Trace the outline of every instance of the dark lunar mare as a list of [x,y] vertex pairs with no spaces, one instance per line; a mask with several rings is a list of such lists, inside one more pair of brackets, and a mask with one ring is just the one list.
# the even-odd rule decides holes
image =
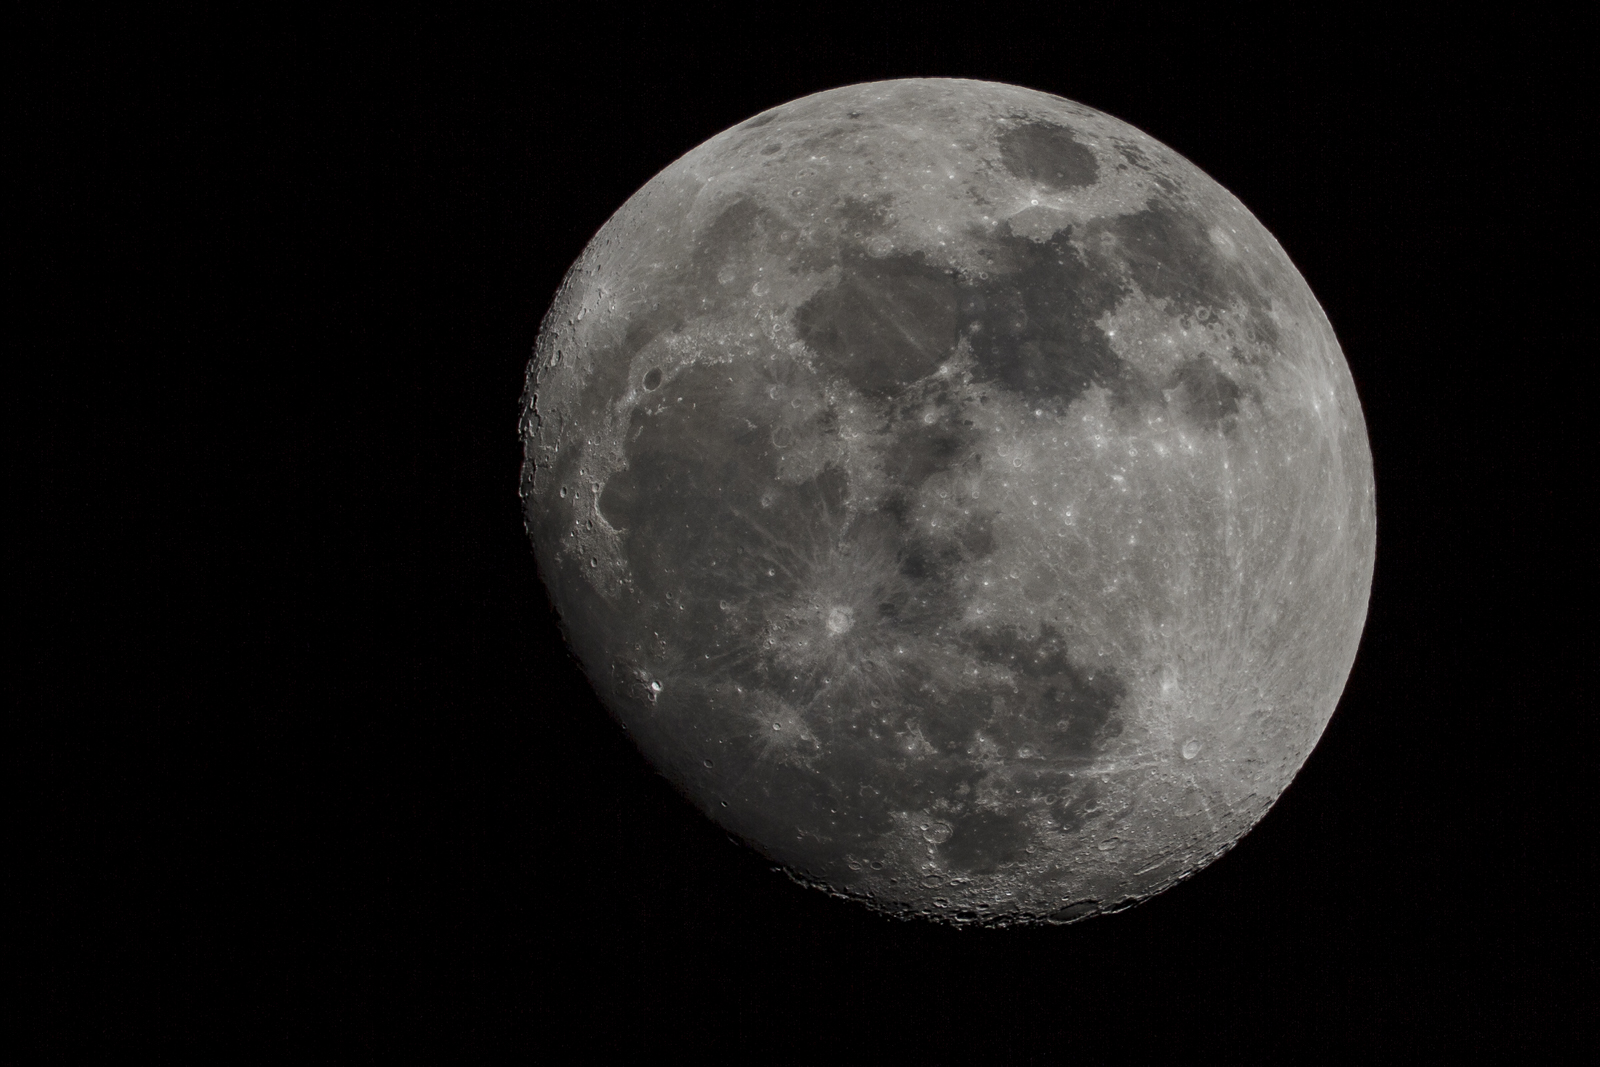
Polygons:
[[963,339],[972,346],[978,381],[991,382],[1059,415],[1091,386],[1104,387],[1123,405],[1154,402],[1160,389],[1183,385],[1193,401],[1184,408],[1209,429],[1236,410],[1242,391],[1211,359],[1185,368],[1174,381],[1149,382],[1115,353],[1099,323],[1136,285],[1145,295],[1167,301],[1175,318],[1211,312],[1240,300],[1254,310],[1251,323],[1258,332],[1272,331],[1263,294],[1243,270],[1227,262],[1210,243],[1204,222],[1172,205],[1157,203],[1133,214],[1094,223],[1080,235],[1068,228],[1042,243],[1013,234],[1004,226],[987,243],[993,270],[967,277],[911,254],[871,258],[853,247],[839,258],[839,280],[802,304],[793,315],[797,335],[819,355],[822,365],[871,399],[891,399],[947,362]]
[[1018,178],[1038,185],[1049,192],[1060,193],[1073,188],[1093,185],[1098,179],[1098,165],[1092,151],[1078,141],[1069,127],[1036,121],[1023,123],[1003,131],[998,138],[1003,165]]
[[910,384],[933,373],[954,354],[957,338],[958,289],[953,271],[929,265],[920,256],[898,255],[874,258],[853,249],[840,260],[840,282],[817,293],[793,314],[796,332],[831,372],[844,378],[866,397],[882,400],[897,395]]
[[994,383],[1059,414],[1092,385],[1104,386],[1120,398],[1128,398],[1139,384],[1130,367],[1115,354],[1095,320],[1114,309],[1126,291],[1116,275],[1089,266],[1072,245],[1070,231],[1064,231],[1042,244],[1004,232],[997,242],[996,270],[986,279],[969,279],[961,291],[960,317],[977,363],[978,380]]

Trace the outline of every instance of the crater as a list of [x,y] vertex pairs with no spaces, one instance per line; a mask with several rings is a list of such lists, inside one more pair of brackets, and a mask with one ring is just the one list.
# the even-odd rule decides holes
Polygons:
[[1033,122],[1006,130],[999,137],[1002,164],[1017,178],[1052,192],[1061,192],[1094,184],[1098,178],[1098,167],[1093,151],[1076,140],[1070,128],[1049,123]]
[[1243,390],[1221,370],[1210,356],[1203,354],[1183,363],[1174,372],[1167,388],[1172,400],[1191,422],[1207,430],[1226,429],[1232,416],[1238,413]]

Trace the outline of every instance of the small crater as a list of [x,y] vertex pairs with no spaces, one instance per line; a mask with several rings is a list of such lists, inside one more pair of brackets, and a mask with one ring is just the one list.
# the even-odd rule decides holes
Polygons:
[[849,606],[835,606],[829,610],[826,620],[826,628],[828,633],[833,636],[838,636],[848,632],[854,625],[854,612]]
[[644,388],[649,391],[653,391],[660,387],[662,380],[662,371],[658,368],[653,368],[644,376],[643,383]]

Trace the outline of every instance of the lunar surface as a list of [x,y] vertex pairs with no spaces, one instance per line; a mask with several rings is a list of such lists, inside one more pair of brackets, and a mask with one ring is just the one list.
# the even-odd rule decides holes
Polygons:
[[1327,318],[1282,248],[1242,204],[1188,161],[1125,122],[1063,99],[1012,86],[964,80],[901,80],[850,86],[781,105],[710,139],[658,174],[606,223],[568,274],[542,326],[524,400],[522,499],[539,566],[575,657],[645,756],[707,815],[803,881],[895,914],[964,923],[1064,922],[1129,906],[1191,875],[1234,845],[1280,796],[1319,738],[1347,679],[1365,619],[1376,542],[1372,466],[1357,393]]

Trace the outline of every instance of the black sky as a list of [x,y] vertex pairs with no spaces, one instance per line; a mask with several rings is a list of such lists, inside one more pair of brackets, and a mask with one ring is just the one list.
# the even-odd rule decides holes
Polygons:
[[[59,605],[40,616],[58,671],[39,704],[90,708],[42,764],[60,783],[32,802],[64,835],[40,834],[41,931],[66,946],[41,971],[47,1050],[249,1041],[285,1060],[586,1059],[617,1050],[735,1062],[1046,1062],[1187,1053],[1419,1057],[1456,1040],[1511,1053],[1578,1031],[1577,1016],[1593,953],[1581,934],[1590,850],[1575,825],[1584,624],[1570,605],[1595,568],[1559,545],[1561,515],[1582,488],[1562,466],[1581,441],[1565,287],[1578,215],[1567,183],[1580,151],[1559,114],[1577,76],[1559,60],[1564,28],[1515,18],[1416,28],[1324,17],[1010,15],[961,7],[891,17],[667,11],[464,25],[455,15],[224,25],[53,26],[59,74],[23,102],[32,132],[89,142],[88,198],[41,179],[30,189],[41,234],[68,234],[29,280],[62,327],[38,349],[45,399],[67,437],[27,473],[79,549],[133,584],[88,630],[145,643],[117,676],[75,671],[84,621]],[[1367,632],[1339,712],[1292,788],[1237,849],[1187,883],[1128,913],[1062,929],[966,931],[894,924],[790,884],[699,816],[648,768],[599,706],[560,646],[518,514],[518,400],[538,324],[566,268],[612,211],[673,158],[757,111],[832,86],[895,76],[961,76],[1012,82],[1099,107],[1176,148],[1238,196],[1283,244],[1332,319],[1361,394],[1378,472],[1379,549]],[[119,342],[108,349],[74,325],[72,288],[106,296]],[[132,383],[141,415],[95,424],[121,382]]]

